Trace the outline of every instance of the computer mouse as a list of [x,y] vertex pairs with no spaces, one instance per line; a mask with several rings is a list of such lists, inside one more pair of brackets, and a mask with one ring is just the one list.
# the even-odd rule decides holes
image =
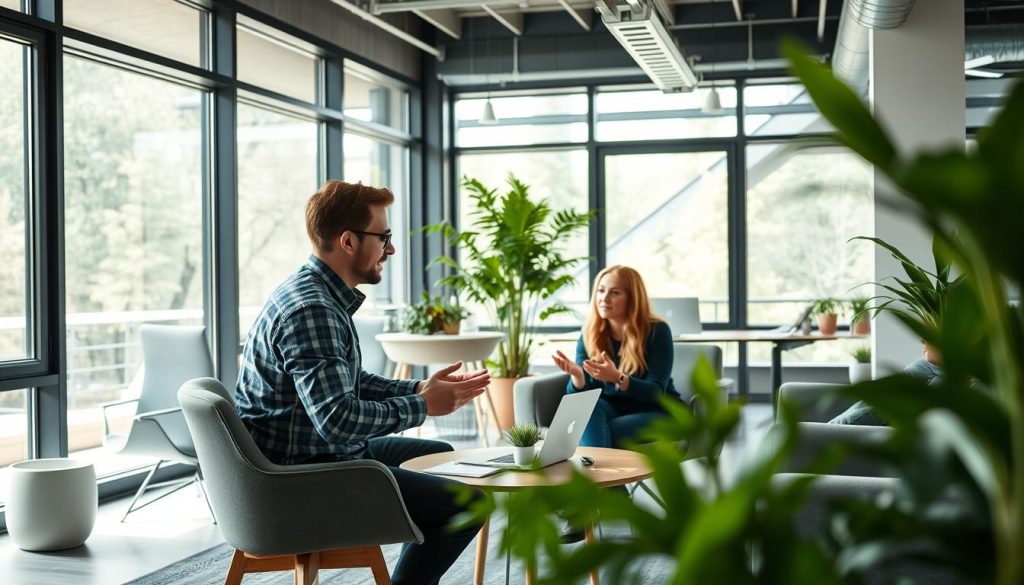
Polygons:
[[589,466],[594,464],[594,459],[588,456],[581,456],[580,461],[584,466]]

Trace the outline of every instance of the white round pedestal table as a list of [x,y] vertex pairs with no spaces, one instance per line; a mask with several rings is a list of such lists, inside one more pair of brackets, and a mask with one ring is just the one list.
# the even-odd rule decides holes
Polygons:
[[[375,336],[388,358],[397,365],[393,377],[408,379],[411,375],[411,366],[424,366],[438,364],[450,364],[462,360],[468,369],[479,369],[504,337],[502,332],[468,332],[455,335],[426,335],[406,333],[382,333]],[[474,402],[477,426],[485,446],[489,446],[481,398],[479,396]],[[497,423],[493,401],[488,387],[482,396],[486,398],[489,412],[488,417],[500,434],[500,428]]]
[[20,548],[30,551],[51,551],[81,546],[92,532],[97,511],[98,495],[95,471],[91,462],[60,458],[21,461],[9,467],[10,488],[6,501],[6,522],[12,541]]

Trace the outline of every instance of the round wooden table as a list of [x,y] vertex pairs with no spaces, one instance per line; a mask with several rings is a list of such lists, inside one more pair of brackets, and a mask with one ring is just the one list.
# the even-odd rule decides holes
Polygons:
[[[600,487],[615,487],[637,482],[651,477],[653,472],[647,463],[639,453],[625,450],[593,447],[579,447],[573,458],[533,472],[502,473],[480,478],[453,476],[443,476],[480,489],[495,492],[509,492],[536,487],[558,485],[568,482],[574,470],[579,470]],[[439,465],[468,458],[491,457],[508,452],[509,448],[499,448],[457,449],[451,452],[432,454],[411,459],[402,464],[401,468],[416,471],[421,471]],[[486,559],[489,531],[489,519],[486,519],[478,535],[474,579],[474,585],[482,585]],[[595,541],[594,526],[585,526],[585,541],[589,544]],[[594,465],[585,466],[578,461],[581,456],[588,456],[594,459]],[[600,585],[598,573],[591,572],[591,585]],[[526,584],[532,583],[534,578],[528,571],[526,575]]]

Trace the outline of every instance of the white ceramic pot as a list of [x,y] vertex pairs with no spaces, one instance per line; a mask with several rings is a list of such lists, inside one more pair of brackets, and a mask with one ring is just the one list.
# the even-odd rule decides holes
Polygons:
[[849,366],[849,376],[851,385],[866,381],[871,379],[871,363],[856,363]]
[[21,461],[9,467],[10,488],[6,502],[6,522],[12,541],[20,548],[30,551],[51,551],[81,546],[90,535],[94,526],[97,509],[98,495],[95,471],[92,463],[60,458]]
[[518,465],[527,465],[533,462],[535,454],[535,444],[527,447],[513,447],[513,456],[514,462]]

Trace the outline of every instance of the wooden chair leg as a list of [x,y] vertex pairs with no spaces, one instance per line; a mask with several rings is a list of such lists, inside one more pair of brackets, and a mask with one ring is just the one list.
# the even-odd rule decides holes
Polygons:
[[[584,535],[585,539],[585,544],[589,546],[596,544],[597,540],[595,534],[594,525],[591,524],[585,527]],[[590,574],[590,581],[591,585],[600,585],[599,572],[595,569]]]
[[475,560],[473,585],[483,585],[486,562],[488,550],[489,530],[489,517],[485,519],[477,537],[476,554]]
[[240,585],[245,574],[246,562],[246,557],[244,552],[236,549],[234,552],[225,581],[225,585]]
[[295,555],[294,560],[295,573],[294,580],[295,585],[314,585],[318,580],[318,573],[320,566],[320,555],[318,552]]
[[376,585],[391,585],[392,582],[380,547],[376,547],[375,550],[369,552],[369,556],[370,568],[374,577]]

